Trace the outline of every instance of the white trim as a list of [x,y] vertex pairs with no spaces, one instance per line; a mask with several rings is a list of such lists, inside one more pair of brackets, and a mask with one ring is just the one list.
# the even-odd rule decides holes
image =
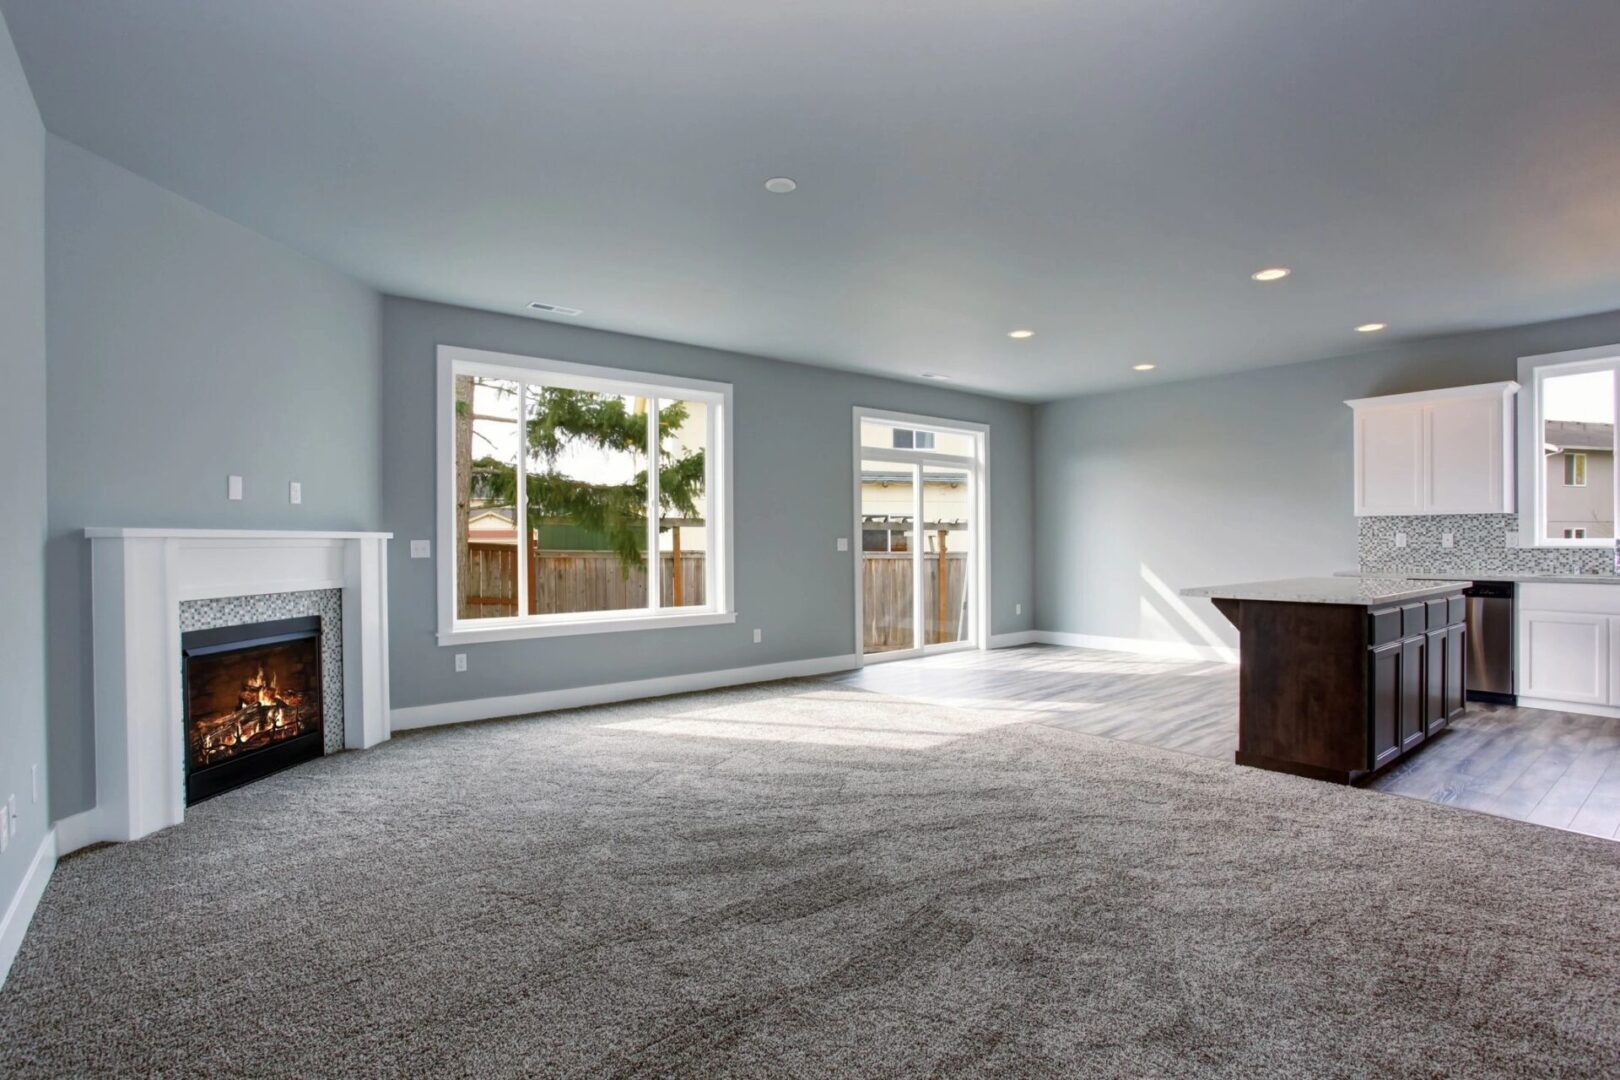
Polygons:
[[[643,629],[663,629],[736,622],[733,528],[732,384],[439,344],[437,349],[435,448],[437,637],[440,646]],[[648,605],[644,608],[566,615],[521,615],[506,619],[459,620],[456,616],[454,571],[455,567],[454,378],[458,369],[463,372],[598,392],[639,395],[649,399],[648,503],[656,509],[658,476],[657,411],[659,400],[696,401],[707,405],[706,492],[709,516],[705,576],[711,590],[703,607],[660,608],[657,509],[648,519]],[[519,550],[520,577],[526,561]],[[519,509],[526,494],[520,482]]]
[[[991,649],[990,525],[992,520],[990,483],[990,424],[921,415],[855,405],[852,409],[852,523],[851,564],[854,606],[854,651],[861,663],[910,658],[963,648]],[[898,462],[918,468],[913,523],[912,551],[921,554],[922,495],[921,468],[931,465],[968,469],[975,517],[970,533],[974,546],[974,564],[969,575],[974,604],[971,641],[942,643],[869,656],[864,653],[863,540],[861,500],[861,460]],[[940,432],[973,435],[976,452],[972,455],[950,455],[924,451],[862,446],[862,420],[912,425]],[[919,639],[925,622],[920,611],[924,600],[920,577],[914,578],[914,621]],[[921,558],[913,562],[920,575]]]
[[1537,709],[1616,719],[1620,719],[1620,707],[1598,704],[1593,704],[1518,696],[1516,700],[1517,707]]
[[58,859],[76,851],[100,842],[110,841],[112,837],[102,835],[100,827],[101,817],[94,808],[55,821],[53,829],[56,837]]
[[1518,383],[1510,380],[1490,383],[1346,400],[1344,404],[1352,408],[1375,407],[1434,403],[1470,397],[1492,398],[1511,394],[1520,388]]
[[446,633],[440,630],[436,639],[441,647],[489,642],[588,634],[729,624],[735,623],[738,617],[736,612],[717,612],[701,608],[695,610],[664,608],[657,614],[649,614],[646,609],[636,608],[620,613],[602,613],[600,617],[584,618],[571,617],[554,622],[536,622],[531,615],[528,621],[478,620],[498,625],[469,627]]
[[1239,662],[1238,647],[1201,645],[1156,639],[1131,638],[1037,630],[1034,634],[1037,641],[1046,644],[1128,653],[1159,658],[1196,660],[1234,664]]
[[[1617,407],[1620,407],[1620,344],[1615,344],[1518,358],[1519,381],[1528,391],[1518,394],[1518,466],[1519,492],[1531,501],[1527,511],[1521,504],[1520,537],[1521,546],[1544,548],[1610,547],[1615,541],[1598,538],[1568,539],[1549,537],[1547,524],[1546,469],[1543,451],[1543,432],[1541,383],[1550,368],[1574,368],[1578,371],[1561,371],[1556,374],[1571,374],[1587,371],[1615,369]],[[1620,470],[1614,470],[1614,497],[1616,508],[1620,512]],[[1530,533],[1527,545],[1523,535],[1526,523]]]
[[3,987],[12,965],[20,949],[28,927],[55,866],[57,857],[55,830],[49,830],[42,838],[28,867],[0,922],[0,989]]
[[1040,639],[1037,631],[1033,630],[1019,631],[992,635],[990,639],[990,648],[997,649],[1015,647],[1038,643]]
[[271,539],[282,545],[286,540],[379,539],[392,539],[393,532],[292,530],[203,529],[189,528],[85,527],[84,534],[88,539],[122,539],[139,538],[233,540]]
[[521,694],[442,703],[393,710],[391,730],[400,731],[643,699],[754,683],[826,674],[858,668],[858,655],[837,655],[810,659]]

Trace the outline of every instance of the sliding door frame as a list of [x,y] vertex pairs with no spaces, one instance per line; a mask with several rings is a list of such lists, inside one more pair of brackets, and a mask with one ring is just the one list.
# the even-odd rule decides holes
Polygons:
[[[853,534],[851,548],[854,603],[855,656],[861,665],[954,651],[990,648],[990,552],[989,425],[980,423],[858,406],[853,408],[852,451]],[[965,468],[969,473],[972,549],[969,571],[970,620],[968,640],[927,644],[870,655],[865,652],[864,623],[862,460],[885,461],[914,470],[913,511],[910,548],[913,558],[913,640],[920,643],[926,628],[922,524],[926,512],[924,492],[925,466]],[[974,453],[964,456],[925,450],[863,447],[860,436],[863,420],[967,435],[973,439]]]

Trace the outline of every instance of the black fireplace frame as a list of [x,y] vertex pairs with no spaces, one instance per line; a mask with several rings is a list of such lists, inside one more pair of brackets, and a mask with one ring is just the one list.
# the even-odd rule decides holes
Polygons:
[[[316,615],[193,631],[182,633],[183,741],[186,770],[186,804],[192,805],[324,754],[326,696],[321,641],[323,619]],[[320,694],[320,707],[316,729],[297,737],[237,755],[215,765],[193,768],[189,743],[192,724],[190,692],[190,663],[196,658],[315,638],[315,684]]]

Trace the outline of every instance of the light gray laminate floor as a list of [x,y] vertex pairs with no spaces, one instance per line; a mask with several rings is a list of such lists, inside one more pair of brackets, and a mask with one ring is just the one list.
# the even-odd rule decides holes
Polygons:
[[[1237,668],[1227,664],[1161,659],[1092,650],[1037,645],[989,652],[965,652],[877,664],[829,679],[851,686],[950,706],[997,710],[1043,724],[1230,761],[1237,742]],[[1375,790],[1620,840],[1620,720],[1473,703],[1449,731],[1367,785]]]

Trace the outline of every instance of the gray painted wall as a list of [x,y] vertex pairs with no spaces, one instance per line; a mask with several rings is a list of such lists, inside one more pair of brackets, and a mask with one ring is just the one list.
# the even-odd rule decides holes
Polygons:
[[44,180],[45,133],[6,26],[0,20],[0,388],[0,581],[0,799],[15,793],[22,823],[5,854],[0,856],[0,912],[9,904],[48,828],[43,775],[40,804],[33,803],[31,766],[46,767],[43,553],[46,523],[45,425],[46,363],[44,250],[45,203]]
[[1236,634],[1209,602],[1166,598],[1183,586],[1332,573],[1358,565],[1358,530],[1352,511],[1351,414],[1346,399],[1516,378],[1516,360],[1523,356],[1620,342],[1620,311],[1600,315],[1419,342],[1368,353],[1228,376],[1072,399],[1036,407],[1036,580],[1041,584],[1036,623],[1044,631],[1196,643],[1236,643]]
[[[49,583],[49,700],[53,814],[59,818],[90,807],[94,800],[91,698],[89,685],[88,546],[79,533],[85,525],[314,528],[376,528],[380,520],[379,301],[373,290],[55,137],[46,148],[47,194]],[[226,474],[245,476],[245,500],[226,501]],[[303,505],[289,505],[286,484],[302,481]]]
[[[921,385],[915,385],[549,322],[390,297],[384,299],[384,526],[396,533],[390,556],[391,691],[394,708],[846,654],[855,651],[852,553],[836,552],[835,540],[852,534],[851,408],[856,404],[989,423],[991,460],[993,632],[1007,633],[1032,627],[1031,406]],[[734,383],[736,578],[739,621],[734,625],[591,635],[441,648],[436,643],[435,561],[408,558],[409,539],[435,539],[434,377],[438,344],[448,344]],[[465,651],[470,659],[468,673],[454,674],[452,653]],[[750,642],[753,627],[765,630],[762,645]]]

